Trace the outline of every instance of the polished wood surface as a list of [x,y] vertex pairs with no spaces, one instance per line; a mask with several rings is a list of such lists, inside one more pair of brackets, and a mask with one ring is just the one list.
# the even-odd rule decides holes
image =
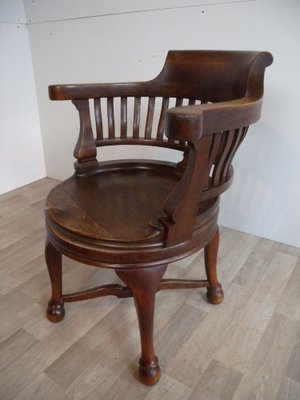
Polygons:
[[[52,288],[52,296],[48,304],[47,317],[52,322],[60,322],[65,316],[64,303],[112,295],[119,297],[134,297],[140,330],[141,352],[139,371],[141,381],[148,386],[158,382],[161,372],[154,349],[153,339],[155,298],[158,291],[165,289],[207,287],[207,302],[214,304],[222,303],[224,294],[217,276],[217,257],[219,242],[218,216],[220,196],[230,186],[233,176],[232,160],[248,130],[248,126],[260,118],[265,68],[272,63],[272,56],[266,52],[209,51],[169,51],[161,73],[154,79],[148,82],[104,84],[53,85],[48,88],[51,100],[71,100],[79,113],[80,129],[73,155],[76,159],[74,175],[54,188],[48,196],[45,209],[47,234],[45,255]],[[85,264],[114,270],[125,286],[112,284],[93,287],[83,291],[65,293],[63,288],[62,255]],[[125,160],[102,162],[97,160],[97,147],[123,144],[159,146],[181,151],[183,159],[180,163],[144,160]],[[167,266],[204,248],[206,280],[163,279]]]
[[[0,196],[0,307],[1,313],[0,336],[0,398],[4,400],[95,400],[102,399],[147,400],[151,399],[172,400],[192,399],[241,400],[257,399],[298,400],[300,396],[300,382],[298,361],[300,326],[300,254],[299,249],[224,228],[220,228],[221,238],[218,259],[218,272],[226,293],[225,301],[216,307],[204,301],[204,293],[200,290],[188,290],[162,291],[157,294],[154,339],[161,366],[161,381],[153,387],[143,386],[135,376],[139,331],[132,299],[118,299],[112,296],[68,304],[68,317],[58,324],[51,324],[43,317],[45,305],[50,295],[49,278],[43,255],[45,238],[43,207],[45,195],[59,182],[49,179],[45,179]],[[63,267],[66,291],[76,292],[95,285],[112,282],[116,285],[123,285],[111,269],[90,268],[66,258]],[[206,275],[201,267],[205,255],[200,251],[190,257],[174,263],[165,274],[165,279],[186,277],[191,280]]]

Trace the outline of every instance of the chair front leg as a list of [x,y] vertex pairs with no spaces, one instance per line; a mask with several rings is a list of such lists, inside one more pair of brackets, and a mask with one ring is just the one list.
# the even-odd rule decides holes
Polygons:
[[207,292],[206,296],[209,303],[214,304],[218,304],[222,302],[224,298],[224,293],[221,285],[218,281],[217,274],[217,258],[219,243],[219,230],[218,228],[213,238],[204,249],[205,265],[206,270],[207,278],[209,282],[209,287],[207,288]]
[[62,254],[56,250],[49,240],[47,239],[45,250],[45,255],[46,261],[51,283],[52,289],[52,295],[47,308],[47,318],[52,322],[60,322],[64,317],[65,313],[64,304],[62,300]]
[[163,265],[157,267],[142,269],[120,269],[115,271],[122,280],[131,290],[133,294],[138,317],[141,341],[141,357],[139,361],[139,373],[141,381],[147,385],[154,385],[160,380],[160,369],[157,358],[154,351],[153,340],[154,316],[155,298],[157,287],[168,265]]

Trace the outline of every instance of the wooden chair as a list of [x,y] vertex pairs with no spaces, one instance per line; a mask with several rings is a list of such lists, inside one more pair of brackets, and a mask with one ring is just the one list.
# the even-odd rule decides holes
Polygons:
[[[79,112],[80,126],[79,136],[74,152],[76,158],[74,175],[54,188],[48,196],[45,209],[47,232],[45,255],[52,287],[52,296],[47,308],[47,318],[53,322],[61,321],[65,314],[64,303],[111,295],[121,298],[134,296],[141,338],[140,378],[144,384],[153,385],[160,379],[160,368],[153,347],[153,326],[155,295],[159,290],[207,287],[207,300],[214,305],[223,301],[223,291],[217,277],[216,268],[219,234],[217,222],[220,195],[230,186],[233,176],[232,160],[250,125],[259,119],[262,105],[264,70],[273,60],[268,52],[228,51],[169,51],[162,71],[155,79],[147,82],[103,84],[54,85],[49,87],[50,100],[71,100]],[[76,293],[64,294],[62,290],[62,255],[88,265],[113,269],[126,286],[111,284]],[[97,162],[97,147],[123,144],[165,147],[181,151],[184,157],[180,163],[144,160],[125,160]],[[206,280],[162,279],[168,265],[204,248]]]

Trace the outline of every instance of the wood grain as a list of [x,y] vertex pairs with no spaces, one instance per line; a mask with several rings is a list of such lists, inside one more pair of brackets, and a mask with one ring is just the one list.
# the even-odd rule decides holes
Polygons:
[[[5,226],[15,222],[17,213],[20,227],[28,225],[22,232],[22,237],[11,227],[10,235],[2,237],[0,272],[1,280],[0,310],[1,314],[0,335],[0,398],[4,400],[87,400],[106,399],[139,400],[200,399],[245,400],[249,399],[296,400],[300,399],[299,354],[300,323],[299,318],[300,301],[299,292],[300,262],[298,249],[268,241],[222,227],[219,257],[219,272],[225,279],[225,301],[217,307],[204,302],[202,290],[191,290],[166,291],[158,293],[156,301],[155,334],[154,341],[159,352],[163,374],[160,382],[152,388],[144,387],[135,376],[139,331],[132,299],[121,300],[111,296],[105,298],[68,305],[68,317],[58,325],[50,324],[45,317],[45,309],[50,290],[46,267],[40,258],[44,243],[42,212],[37,215],[34,204],[46,196],[46,192],[58,182],[50,179],[44,179],[0,197],[0,213],[6,221]],[[70,291],[84,289],[94,284],[110,283],[114,274],[110,271],[87,268],[70,260],[63,260],[67,287]],[[196,279],[204,278],[203,253],[201,252],[183,261],[178,261],[170,268],[166,277]],[[1,200],[13,198],[11,211],[9,201],[5,202],[5,215],[1,214]],[[243,249],[236,258],[235,253],[239,246]],[[21,207],[17,212],[15,202]]]
[[201,400],[212,399],[216,400],[231,399],[235,392],[243,375],[239,372],[213,359],[205,370],[188,400]]

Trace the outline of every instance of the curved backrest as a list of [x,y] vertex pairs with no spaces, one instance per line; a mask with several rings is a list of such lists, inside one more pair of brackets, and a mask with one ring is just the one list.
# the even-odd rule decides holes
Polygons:
[[163,93],[167,87],[168,96],[179,96],[194,99],[201,99],[202,103],[226,101],[241,98],[246,95],[248,86],[248,79],[251,72],[251,68],[258,59],[264,59],[265,64],[270,57],[269,53],[246,51],[213,51],[209,50],[201,51],[196,50],[192,51],[169,51],[163,70],[153,82],[159,84]]
[[119,144],[131,144],[154,145],[185,150],[186,143],[166,138],[165,127],[167,111],[171,108],[187,105],[203,104],[238,99],[248,95],[258,97],[262,95],[263,87],[263,75],[265,67],[271,63],[272,59],[271,54],[264,52],[232,51],[195,51],[169,51],[162,71],[155,79],[145,82],[109,84],[57,85],[49,87],[50,98],[56,100],[72,100],[79,111],[82,125],[91,131],[94,119],[95,128],[93,134],[96,146],[103,146]]

